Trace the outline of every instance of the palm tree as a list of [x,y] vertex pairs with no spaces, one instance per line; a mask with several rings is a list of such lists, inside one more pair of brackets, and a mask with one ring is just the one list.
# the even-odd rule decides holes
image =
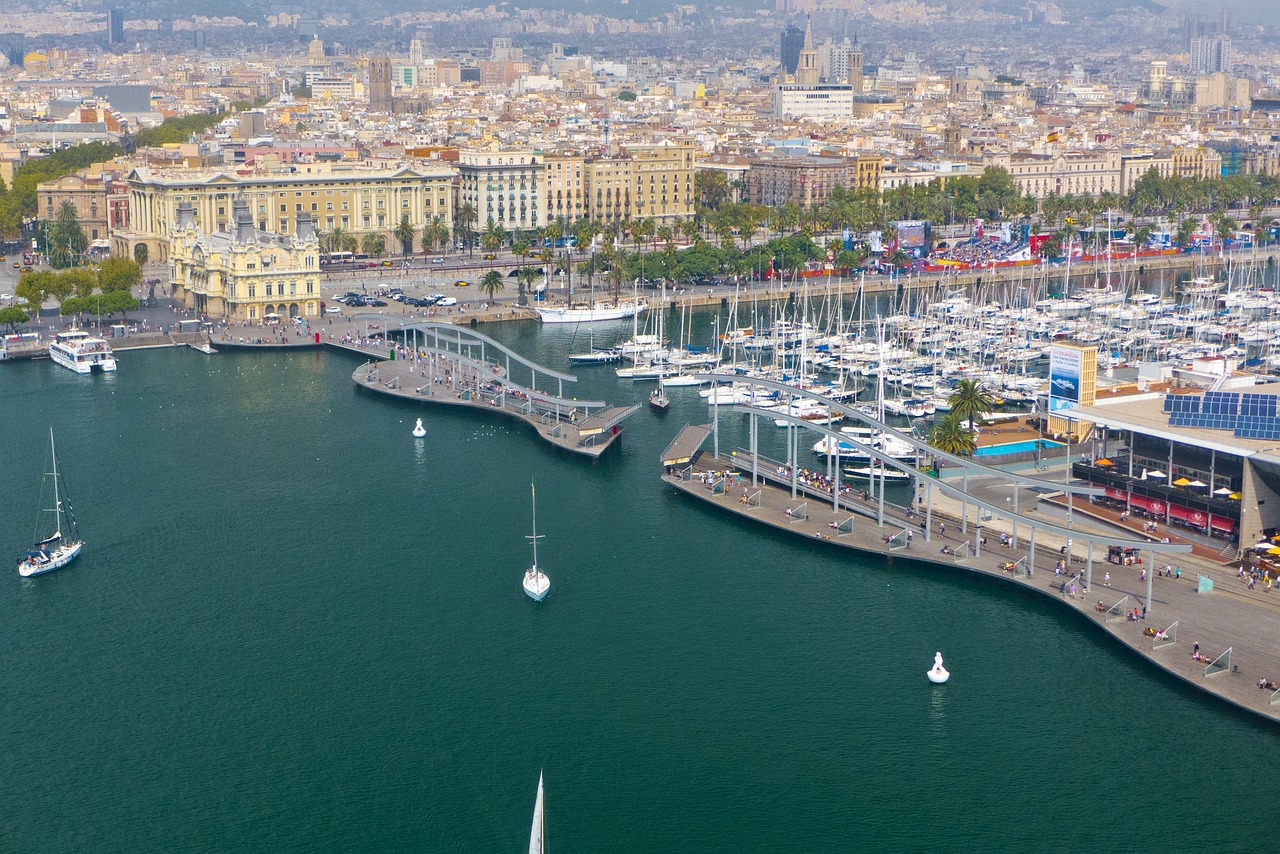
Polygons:
[[517,305],[524,306],[528,305],[527,291],[529,286],[538,278],[539,274],[537,268],[525,266],[518,268],[517,273],[518,290]]
[[936,421],[929,436],[929,444],[943,452],[959,456],[970,456],[976,448],[976,444],[972,430],[964,426],[958,414],[953,410]]
[[487,222],[484,230],[480,238],[480,242],[483,249],[487,252],[494,253],[500,248],[503,242],[507,238],[507,233],[503,227],[490,218]]
[[484,293],[490,302],[493,302],[494,295],[505,289],[505,281],[503,275],[495,270],[491,270],[482,277],[479,283],[479,290]]
[[365,254],[375,256],[380,256],[385,253],[386,247],[386,240],[384,235],[375,232],[371,232],[366,234],[362,237],[360,245],[361,251]]
[[950,415],[954,415],[957,420],[967,420],[969,429],[972,430],[975,417],[982,413],[989,412],[994,408],[995,404],[994,398],[982,386],[979,381],[965,378],[957,381],[948,400],[951,408]]
[[402,254],[407,255],[412,254],[413,248],[413,241],[415,234],[415,230],[412,225],[409,214],[405,213],[401,217],[399,222],[393,232],[394,237],[400,242],[402,249]]
[[522,264],[527,260],[530,249],[530,243],[526,240],[522,238],[512,242],[512,252],[521,259]]
[[460,206],[455,215],[454,224],[455,237],[469,249],[473,246],[472,230],[477,218],[477,212],[474,206],[469,201]]
[[448,225],[443,216],[435,215],[424,225],[421,238],[422,247],[425,252],[438,252],[443,244],[448,240],[449,234]]

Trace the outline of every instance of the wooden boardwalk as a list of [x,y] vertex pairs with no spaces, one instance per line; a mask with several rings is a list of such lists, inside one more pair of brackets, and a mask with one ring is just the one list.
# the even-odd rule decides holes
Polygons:
[[465,367],[432,376],[423,364],[406,360],[371,362],[360,366],[351,376],[358,386],[371,391],[421,403],[469,409],[489,414],[498,413],[526,423],[544,440],[561,449],[596,459],[617,442],[622,434],[619,422],[639,407],[613,407],[598,403],[599,411],[589,414],[578,409],[591,403],[568,401],[549,395],[535,394],[495,385],[491,379]]
[[[999,578],[1053,599],[1161,669],[1196,688],[1271,721],[1280,722],[1280,693],[1257,688],[1259,678],[1280,683],[1280,652],[1273,639],[1280,635],[1280,591],[1262,596],[1249,595],[1219,584],[1210,592],[1198,594],[1196,576],[1203,558],[1181,554],[1182,579],[1155,577],[1152,604],[1146,620],[1129,621],[1118,613],[1143,607],[1147,585],[1139,579],[1140,566],[1121,567],[1096,560],[1093,569],[1094,589],[1084,591],[1079,565],[1072,564],[1065,575],[1054,574],[1058,552],[1039,548],[1031,573],[1026,572],[1027,548],[1003,548],[994,540],[974,555],[974,528],[965,538],[950,520],[944,535],[938,533],[938,521],[927,535],[920,530],[921,515],[908,518],[905,508],[887,505],[883,528],[876,524],[877,505],[854,492],[841,497],[839,510],[833,509],[830,493],[808,487],[794,500],[791,491],[768,478],[753,487],[750,473],[734,469],[741,461],[696,454],[690,466],[668,466],[662,479],[678,491],[723,511],[805,539],[883,559],[890,567],[924,564]],[[1206,665],[1231,649],[1224,671],[1206,676]],[[1143,631],[1167,630],[1176,624],[1169,641],[1157,642]],[[1209,661],[1202,663],[1191,659],[1194,643]]]

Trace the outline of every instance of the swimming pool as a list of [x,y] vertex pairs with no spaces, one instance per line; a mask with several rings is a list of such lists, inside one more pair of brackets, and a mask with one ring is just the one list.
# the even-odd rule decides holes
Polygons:
[[1038,445],[1047,449],[1054,447],[1062,447],[1064,443],[1048,440],[1026,440],[1020,442],[1001,444],[977,448],[974,452],[974,457],[983,456],[1004,455],[1037,450]]

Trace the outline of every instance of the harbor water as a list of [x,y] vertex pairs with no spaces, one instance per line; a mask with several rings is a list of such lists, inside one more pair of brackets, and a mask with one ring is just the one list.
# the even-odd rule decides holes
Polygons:
[[[524,850],[539,771],[546,771],[548,845],[559,851],[819,852],[845,850],[1259,850],[1271,837],[1264,808],[1280,746],[1275,729],[1202,695],[1143,663],[1063,608],[994,581],[899,561],[893,566],[745,525],[677,495],[660,484],[658,455],[681,425],[710,417],[694,388],[674,388],[666,417],[642,410],[627,420],[621,445],[595,464],[553,449],[520,424],[409,404],[359,391],[350,380],[358,361],[335,352],[217,354],[180,350],[123,352],[118,373],[84,378],[45,362],[6,365],[0,375],[0,432],[7,440],[0,509],[11,553],[28,545],[50,424],[86,548],[70,569],[0,584],[1,851],[393,850],[483,852]],[[491,333],[542,364],[563,369],[567,352],[586,348],[586,331],[512,324]],[[571,397],[642,403],[652,386],[619,381],[606,366],[580,368]],[[554,585],[546,602],[530,602],[519,585],[529,561],[530,483],[538,489],[539,561]],[[740,417],[724,411],[722,450],[744,442]],[[953,675],[944,687],[924,678],[937,649]],[[781,457],[784,431],[761,425],[762,451]],[[421,416],[427,437],[409,436]]]

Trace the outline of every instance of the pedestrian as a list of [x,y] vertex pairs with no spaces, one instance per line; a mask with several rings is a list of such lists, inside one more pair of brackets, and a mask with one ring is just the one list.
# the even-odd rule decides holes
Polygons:
[[1104,586],[1110,586],[1110,575],[1109,571],[1104,574]]
[[939,535],[945,535],[946,526],[945,528],[945,522],[939,522]]

